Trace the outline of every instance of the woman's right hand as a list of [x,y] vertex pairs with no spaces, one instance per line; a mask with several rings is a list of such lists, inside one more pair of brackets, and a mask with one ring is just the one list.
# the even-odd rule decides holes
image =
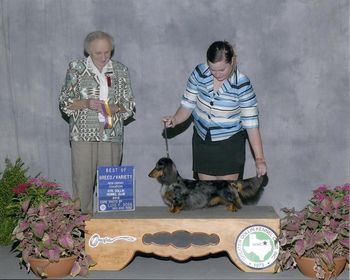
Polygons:
[[164,123],[166,128],[172,128],[176,126],[175,119],[175,117],[173,116],[165,116],[165,118],[164,116],[162,120]]
[[86,107],[89,109],[94,110],[100,112],[102,112],[102,107],[103,101],[102,101],[98,99],[87,99],[86,102]]
[[173,116],[167,116],[163,117],[162,121],[164,122],[166,128],[172,128],[188,119],[192,112],[184,107],[180,106],[176,112]]

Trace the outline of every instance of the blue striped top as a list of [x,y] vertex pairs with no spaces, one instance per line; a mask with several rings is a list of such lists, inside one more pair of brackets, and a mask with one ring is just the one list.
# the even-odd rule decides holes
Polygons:
[[214,79],[207,64],[199,64],[192,72],[188,80],[186,89],[181,101],[182,106],[192,111],[195,127],[200,137],[204,140],[208,131],[210,133],[212,141],[218,141],[227,139],[242,130],[248,128],[255,128],[259,126],[258,117],[257,101],[255,93],[248,77],[237,70],[231,77],[225,80],[223,84],[217,92],[213,92]]

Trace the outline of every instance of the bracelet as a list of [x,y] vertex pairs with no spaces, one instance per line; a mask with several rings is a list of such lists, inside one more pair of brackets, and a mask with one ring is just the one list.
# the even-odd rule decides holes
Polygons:
[[265,162],[265,159],[261,157],[256,157],[255,160],[257,162]]

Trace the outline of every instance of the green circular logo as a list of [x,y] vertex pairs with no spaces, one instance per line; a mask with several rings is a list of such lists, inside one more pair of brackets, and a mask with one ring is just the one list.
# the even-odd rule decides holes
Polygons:
[[236,243],[236,252],[240,260],[246,265],[251,268],[258,269],[262,269],[267,267],[273,264],[278,257],[279,249],[279,245],[277,241],[277,236],[275,232],[269,228],[265,226],[261,225],[253,225],[243,230],[238,236]]

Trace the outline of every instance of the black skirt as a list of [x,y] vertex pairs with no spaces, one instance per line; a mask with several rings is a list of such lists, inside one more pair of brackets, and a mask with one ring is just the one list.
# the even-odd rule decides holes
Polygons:
[[208,137],[204,140],[200,137],[194,127],[194,131],[192,141],[193,165],[193,171],[196,173],[200,173],[215,176],[222,176],[230,174],[243,173],[245,161],[245,148],[247,136],[247,132],[244,130],[239,132],[228,139],[220,141],[212,141]]

